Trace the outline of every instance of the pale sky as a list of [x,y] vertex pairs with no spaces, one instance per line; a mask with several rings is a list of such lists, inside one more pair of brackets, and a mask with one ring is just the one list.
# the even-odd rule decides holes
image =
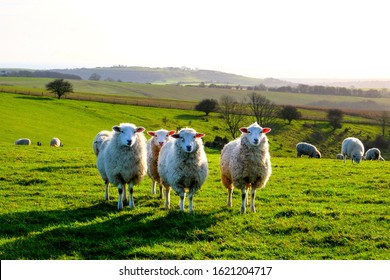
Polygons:
[[100,67],[118,65],[156,67],[186,67],[221,71],[258,78],[323,78],[390,79],[390,2],[386,0],[349,1],[343,0],[175,0],[0,0],[0,68],[31,68],[38,69]]

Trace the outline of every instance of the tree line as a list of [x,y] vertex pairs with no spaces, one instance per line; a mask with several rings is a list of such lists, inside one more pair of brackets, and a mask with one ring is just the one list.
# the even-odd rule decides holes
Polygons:
[[83,80],[80,76],[72,74],[58,73],[60,72],[41,70],[43,71],[33,71],[23,70],[19,70],[17,71],[1,71],[1,72],[0,76],[13,77],[24,77],[43,78],[47,78],[64,79],[79,80]]

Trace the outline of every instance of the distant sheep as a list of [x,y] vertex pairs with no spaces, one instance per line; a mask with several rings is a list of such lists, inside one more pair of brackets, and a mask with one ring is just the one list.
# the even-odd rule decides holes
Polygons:
[[205,181],[208,175],[208,164],[202,140],[204,134],[196,132],[193,128],[186,128],[181,130],[177,133],[172,135],[172,140],[167,142],[161,149],[158,161],[158,172],[161,176],[162,182],[165,188],[166,199],[165,204],[166,209],[170,207],[170,188],[176,191],[180,197],[180,210],[184,212],[184,200],[187,192],[188,192],[189,206],[189,212],[193,212],[193,196],[201,187]]
[[105,183],[105,198],[108,199],[108,186],[110,182],[118,187],[118,208],[119,210],[123,209],[123,202],[126,198],[126,184],[128,184],[129,190],[129,204],[130,208],[134,208],[133,187],[141,182],[147,171],[147,164],[146,160],[147,156],[146,147],[146,139],[143,133],[145,129],[142,127],[137,127],[133,124],[127,123],[122,123],[118,126],[114,126],[113,129],[112,136],[105,139],[101,147],[104,148],[98,153],[97,162],[97,167],[101,176]]
[[337,154],[336,157],[336,159],[341,160],[345,159],[344,158],[343,154]]
[[363,157],[364,153],[364,146],[362,142],[358,139],[354,137],[349,137],[345,139],[344,139],[342,143],[342,148],[341,152],[343,155],[345,164],[347,157],[351,158],[352,162],[360,163]]
[[96,156],[98,156],[99,152],[102,150],[102,146],[106,139],[110,138],[112,135],[112,131],[102,130],[104,131],[101,131],[96,135],[94,140],[92,144],[93,148],[93,150]]
[[31,145],[31,140],[27,138],[21,138],[17,140],[13,143],[16,145]]
[[59,138],[53,137],[55,138],[52,138],[50,142],[50,146],[54,147],[58,147],[62,146],[61,142]]
[[301,157],[303,155],[308,155],[310,159],[311,158],[321,158],[321,154],[314,145],[305,142],[301,142],[296,145],[296,149],[297,157]]
[[164,129],[162,129],[155,131],[150,131],[146,132],[153,137],[147,141],[147,172],[148,176],[152,179],[152,194],[156,194],[156,184],[158,183],[160,191],[160,200],[163,196],[162,188],[163,188],[160,176],[158,172],[158,160],[160,151],[163,146],[166,142],[170,140],[170,136],[176,132],[175,130],[168,131]]
[[241,189],[242,198],[241,213],[245,213],[248,200],[248,192],[251,187],[251,212],[255,212],[255,198],[256,190],[264,188],[272,172],[270,157],[268,140],[266,134],[272,130],[266,127],[262,128],[256,122],[248,127],[240,128],[241,136],[225,145],[221,153],[220,167],[221,171],[221,180],[223,184],[228,190],[228,199],[227,203],[228,207],[232,207],[232,195],[234,187]]
[[384,159],[381,155],[381,153],[379,149],[377,148],[372,148],[368,150],[367,149],[364,159],[369,160],[380,160],[384,161]]

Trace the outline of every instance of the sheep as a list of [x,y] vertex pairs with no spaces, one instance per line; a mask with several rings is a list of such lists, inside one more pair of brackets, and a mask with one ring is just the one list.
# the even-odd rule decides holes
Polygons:
[[240,128],[241,136],[225,145],[221,152],[220,161],[221,179],[222,183],[228,190],[228,199],[227,203],[228,207],[232,207],[232,193],[235,186],[241,189],[242,198],[241,213],[245,213],[248,200],[248,189],[251,188],[251,204],[250,208],[251,212],[256,212],[255,207],[255,199],[256,189],[264,188],[272,173],[272,169],[270,159],[268,140],[266,134],[272,130],[267,127],[262,128],[256,122],[248,127],[244,127]]
[[158,172],[161,177],[162,183],[165,189],[165,208],[170,208],[170,192],[171,188],[178,193],[180,200],[180,211],[184,211],[184,202],[186,194],[188,191],[189,207],[189,212],[193,213],[193,196],[201,187],[205,181],[208,175],[208,164],[206,154],[204,150],[204,146],[201,138],[205,136],[205,134],[196,132],[196,130],[189,128],[184,128],[177,133],[170,135],[173,139],[169,141],[161,148],[158,163]]
[[21,139],[17,139],[14,143],[16,145],[31,145],[31,140],[27,138],[19,138]]
[[310,159],[311,158],[321,158],[321,154],[315,146],[309,143],[303,142],[301,142],[296,145],[296,147],[297,157],[301,157],[303,155],[308,155]]
[[94,153],[95,153],[96,157],[97,157],[100,151],[102,150],[102,146],[106,139],[110,138],[112,135],[112,131],[104,130],[102,131],[101,131],[96,135],[94,140],[92,144]]
[[123,202],[126,198],[126,184],[128,184],[129,190],[129,207],[134,208],[135,206],[133,196],[133,187],[141,182],[147,171],[147,164],[146,160],[147,156],[146,145],[146,139],[143,133],[145,129],[144,127],[137,127],[133,124],[127,123],[121,123],[120,125],[113,126],[112,136],[105,139],[101,147],[103,148],[99,153],[97,159],[97,167],[101,176],[105,183],[105,198],[108,199],[108,187],[110,182],[118,187],[118,210],[123,209]]
[[152,179],[152,194],[156,194],[156,184],[159,183],[160,195],[160,199],[163,199],[162,185],[160,176],[158,172],[158,159],[160,151],[163,146],[166,142],[170,140],[170,136],[176,132],[175,130],[168,131],[164,129],[162,129],[155,131],[148,131],[147,134],[153,137],[147,142],[147,172],[148,176]]
[[337,154],[336,157],[336,159],[341,160],[345,159],[344,158],[343,154]]
[[50,146],[54,147],[58,147],[62,146],[60,139],[59,139],[55,137],[53,138],[52,138],[50,142]]
[[360,163],[361,159],[363,158],[364,152],[364,146],[362,142],[358,139],[354,137],[349,137],[345,139],[344,139],[342,143],[342,147],[341,152],[343,155],[344,159],[344,163],[346,162],[346,158],[349,157],[351,158],[352,162]]
[[384,159],[381,155],[381,153],[379,149],[377,148],[372,148],[368,150],[367,150],[365,155],[364,158],[364,159],[369,160],[380,160],[384,161]]

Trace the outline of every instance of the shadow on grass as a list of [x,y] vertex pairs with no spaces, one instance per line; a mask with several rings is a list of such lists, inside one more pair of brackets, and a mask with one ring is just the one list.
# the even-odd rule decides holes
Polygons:
[[53,101],[54,99],[49,97],[45,97],[31,96],[16,96],[18,97],[14,97],[20,99],[25,99],[39,101],[43,101],[41,100],[48,101]]

